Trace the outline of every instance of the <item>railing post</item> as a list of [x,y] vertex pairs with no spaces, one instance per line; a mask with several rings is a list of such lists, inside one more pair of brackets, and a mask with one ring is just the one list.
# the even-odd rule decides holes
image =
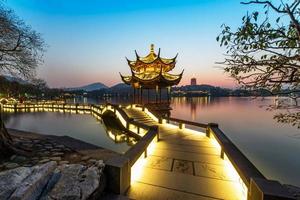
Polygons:
[[185,124],[180,122],[179,125],[179,129],[184,129],[185,128]]
[[159,124],[162,124],[163,119],[160,117],[159,120]]
[[159,134],[159,127],[157,126],[152,126],[149,128],[157,132],[156,137],[157,137],[157,141],[158,143],[160,139]]
[[144,158],[147,158],[147,147],[144,152]]
[[104,170],[107,177],[107,190],[117,194],[124,194],[130,186],[131,172],[131,168],[129,163],[129,159],[124,156],[118,156],[112,158],[107,161],[106,160],[106,165]]
[[217,128],[218,126],[218,124],[216,123],[208,123],[208,125],[206,129],[206,136],[210,138],[211,132],[211,128]]
[[206,137],[210,138],[210,127],[208,125],[206,128]]
[[128,122],[126,122],[126,129],[128,129],[129,131],[130,123]]
[[222,148],[221,151],[220,157],[224,160],[224,156],[225,154]]

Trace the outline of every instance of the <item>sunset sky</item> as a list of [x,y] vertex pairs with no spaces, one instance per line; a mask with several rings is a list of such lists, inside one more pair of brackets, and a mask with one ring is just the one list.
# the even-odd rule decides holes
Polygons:
[[221,31],[220,26],[224,23],[236,27],[241,23],[241,19],[250,7],[240,4],[239,0],[155,0],[149,1],[141,0],[43,0],[7,0],[6,5],[11,8],[28,24],[41,33],[48,46],[44,58],[44,64],[38,69],[38,75],[47,81],[50,87],[74,87],[96,82],[102,82],[109,86],[121,82],[119,72],[126,74],[130,73],[125,57],[135,59],[134,49],[142,56],[147,55],[151,43],[155,44],[156,51],[160,47],[162,57],[174,57],[178,52],[177,67],[173,73],[177,73],[185,68],[185,73],[180,85],[189,84],[191,76],[196,76],[198,84],[208,84],[225,87],[235,87],[235,83],[226,75],[215,62],[222,61],[224,49],[220,48],[215,38]]

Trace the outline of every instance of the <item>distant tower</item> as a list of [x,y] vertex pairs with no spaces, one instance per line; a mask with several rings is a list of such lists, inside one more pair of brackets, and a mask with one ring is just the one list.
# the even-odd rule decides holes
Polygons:
[[197,85],[197,82],[196,78],[191,78],[191,83],[192,87],[193,85]]

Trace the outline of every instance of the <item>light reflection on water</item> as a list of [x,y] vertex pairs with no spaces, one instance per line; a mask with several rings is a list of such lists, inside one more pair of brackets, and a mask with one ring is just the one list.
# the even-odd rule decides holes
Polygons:
[[103,125],[96,118],[89,114],[77,114],[54,112],[20,112],[16,113],[4,113],[4,120],[7,127],[17,129],[39,133],[62,136],[66,135],[107,149],[120,153],[126,152],[130,147],[126,142],[122,143],[115,143],[108,135],[105,130]]
[[242,151],[267,178],[280,180],[283,183],[288,183],[300,186],[300,130],[289,125],[278,123],[273,119],[274,112],[266,111],[266,106],[270,104],[274,103],[274,98],[266,98],[263,101],[246,97],[225,97],[217,98],[200,97],[196,98],[172,98],[172,117],[180,118],[200,122],[216,122],[225,133]]

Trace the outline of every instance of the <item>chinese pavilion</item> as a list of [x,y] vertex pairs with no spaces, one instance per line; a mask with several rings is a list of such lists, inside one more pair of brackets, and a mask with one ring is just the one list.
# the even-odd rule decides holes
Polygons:
[[150,53],[145,57],[140,57],[135,50],[136,60],[134,61],[129,60],[126,58],[131,71],[131,76],[124,76],[120,74],[123,81],[125,83],[132,86],[134,90],[134,104],[136,100],[136,93],[138,96],[138,101],[142,102],[143,90],[148,90],[148,104],[149,102],[149,91],[154,90],[156,95],[155,96],[155,103],[161,102],[161,92],[164,88],[167,92],[167,98],[169,102],[170,96],[170,90],[171,86],[176,85],[179,83],[182,77],[183,71],[179,74],[172,74],[169,72],[175,68],[177,55],[173,58],[169,59],[160,57],[160,48],[157,55],[154,51],[154,45],[152,44],[150,49]]

